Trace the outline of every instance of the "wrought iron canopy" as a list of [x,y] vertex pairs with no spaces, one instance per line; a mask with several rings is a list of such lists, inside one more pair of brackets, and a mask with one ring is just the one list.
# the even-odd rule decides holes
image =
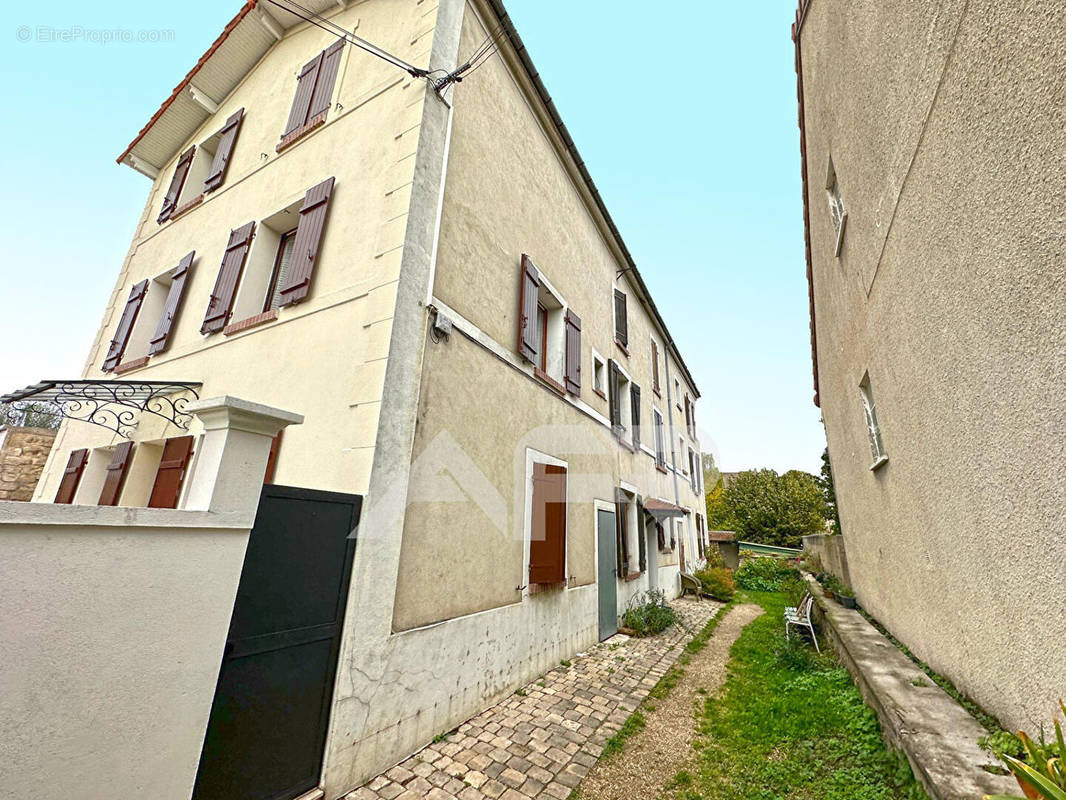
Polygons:
[[52,407],[56,416],[90,423],[109,429],[128,439],[137,425],[139,413],[148,412],[181,428],[187,428],[192,416],[184,411],[188,399],[199,397],[200,382],[115,380],[47,380],[0,397],[0,402],[14,404],[17,409],[20,403],[44,403]]

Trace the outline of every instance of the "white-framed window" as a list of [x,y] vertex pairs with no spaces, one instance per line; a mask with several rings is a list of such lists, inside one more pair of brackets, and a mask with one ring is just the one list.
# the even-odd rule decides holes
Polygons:
[[666,464],[665,443],[663,416],[658,408],[653,407],[654,446],[655,444],[656,465],[664,469]]
[[866,371],[859,385],[861,398],[873,459],[872,469],[878,468],[888,460],[882,439],[869,373]]
[[524,597],[542,590],[546,587],[562,585],[568,581],[567,519],[569,507],[568,500],[567,462],[536,450],[526,449],[526,495],[525,499],[523,565],[521,589]]
[[607,394],[607,373],[606,360],[593,349],[592,355],[593,367],[593,390],[602,397],[606,398]]
[[839,182],[831,155],[828,164],[826,186],[830,217],[836,236],[834,248],[834,256],[840,255],[847,222],[847,213],[841,195]]
[[622,441],[628,444],[633,445],[633,384],[629,376],[616,361],[612,360],[609,363],[608,375],[609,395],[611,411],[612,428],[616,436]]
[[240,281],[234,305],[232,319],[236,321],[244,320],[279,306],[281,301],[280,292],[291,258],[302,202],[302,198],[259,222]]

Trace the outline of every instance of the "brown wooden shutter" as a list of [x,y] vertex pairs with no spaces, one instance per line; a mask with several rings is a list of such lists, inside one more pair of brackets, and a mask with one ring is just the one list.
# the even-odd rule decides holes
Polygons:
[[538,300],[540,281],[539,274],[532,260],[524,253],[521,258],[521,267],[518,330],[518,351],[521,356],[534,363],[538,363],[538,357],[540,344],[538,335]]
[[531,523],[530,562],[529,583],[534,584],[553,584],[565,581],[566,501],[566,467],[553,465],[533,463],[533,489]]
[[659,356],[657,342],[653,339],[651,340],[652,356],[652,366],[653,390],[656,395],[660,395],[661,392],[659,376]]
[[628,575],[629,561],[627,525],[628,502],[624,500],[616,500],[617,541],[617,560],[618,576],[623,579]]
[[280,298],[279,306],[287,306],[298,302],[305,298],[309,292],[319,252],[330,199],[335,179],[332,177],[308,190],[301,207],[298,225],[284,283],[279,290]]
[[612,359],[608,359],[608,392],[611,423],[613,431],[617,434],[622,430],[621,403],[621,399],[618,394],[618,387],[619,369],[617,363]]
[[254,221],[231,231],[228,243],[210,299],[200,333],[206,334],[218,331],[225,327],[231,315],[234,298],[255,228]]
[[204,193],[212,191],[220,186],[224,181],[230,158],[244,117],[244,111],[242,107],[228,118],[220,133],[220,139],[203,188]]
[[581,319],[568,308],[565,316],[566,330],[566,353],[565,382],[567,391],[576,396],[580,396],[581,386]]
[[98,502],[99,506],[117,506],[120,493],[125,480],[134,447],[134,443],[130,441],[124,441],[115,447],[112,459],[107,469],[105,481]]
[[77,449],[70,453],[54,503],[59,504],[71,504],[73,500],[88,458],[88,449]]
[[195,153],[195,144],[182,154],[178,159],[170,185],[165,195],[161,209],[156,222],[161,224],[169,219],[176,208]]
[[632,443],[635,449],[639,449],[641,441],[640,430],[641,432],[641,409],[640,405],[641,399],[641,392],[640,387],[635,384],[631,384],[631,406],[632,428]]
[[665,536],[662,523],[656,522],[657,544],[660,552],[664,551],[666,546],[665,540]]
[[192,454],[193,436],[183,436],[166,440],[148,505],[152,508],[177,508],[182,483],[187,465]]
[[641,503],[637,500],[638,538],[638,557],[639,571],[643,573],[647,571],[647,543],[646,526],[643,507]]
[[339,40],[322,52],[321,65],[311,99],[306,121],[310,121],[320,114],[324,115],[329,109],[345,41]]
[[179,264],[170,274],[171,282],[159,324],[150,341],[149,356],[166,350],[173,321],[179,309],[187,276],[191,269],[195,255],[195,250],[183,257]]
[[308,113],[320,69],[322,64],[324,53],[320,53],[303,66],[298,76],[298,82],[296,91],[288,120],[282,134],[282,138],[303,126],[308,120]]
[[126,304],[121,315],[102,367],[105,372],[111,371],[120,363],[129,339],[130,334],[144,300],[148,285],[148,280],[143,280],[132,287]]
[[615,311],[615,334],[616,338],[622,345],[627,346],[628,342],[627,305],[626,294],[616,288],[614,291]]
[[267,462],[264,478],[264,484],[269,484],[273,483],[278,455],[283,431],[279,431],[272,439]]

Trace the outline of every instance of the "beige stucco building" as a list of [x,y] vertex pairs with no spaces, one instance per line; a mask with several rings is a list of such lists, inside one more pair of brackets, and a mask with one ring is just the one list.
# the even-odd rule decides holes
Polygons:
[[[362,497],[349,576],[342,576],[337,632],[323,668],[330,678],[314,775],[292,783],[292,797],[318,785],[333,800],[547,669],[613,632],[630,598],[651,587],[676,597],[680,570],[697,568],[705,545],[704,503],[695,407],[699,391],[501,3],[487,0],[304,1],[318,17],[308,21],[274,3],[250,0],[119,159],[152,179],[145,209],[88,356],[82,380],[188,384],[182,396],[236,396],[303,415],[275,441],[265,480],[316,502],[337,495]],[[201,455],[199,418],[184,426],[144,413],[127,438],[81,421],[64,422],[35,498],[38,502],[183,507]],[[309,577],[279,564],[273,586],[293,585],[286,602],[297,602]],[[225,748],[225,732],[214,735],[220,700],[216,694],[207,742]],[[213,797],[207,777],[202,760],[196,797]],[[462,82],[437,81],[466,64]],[[226,650],[219,693],[235,655]],[[313,536],[316,521],[300,521],[301,536]],[[229,644],[241,613],[243,575]]]
[[952,0],[933,4],[894,2],[857,6],[834,0],[802,1],[795,28],[816,389],[826,428],[851,579],[861,604],[913,651],[1007,725],[1032,730],[1048,725],[1066,686],[1066,492],[1061,464],[1066,435],[1064,360],[1066,327],[1064,198],[1066,194],[1066,15],[1057,4]]

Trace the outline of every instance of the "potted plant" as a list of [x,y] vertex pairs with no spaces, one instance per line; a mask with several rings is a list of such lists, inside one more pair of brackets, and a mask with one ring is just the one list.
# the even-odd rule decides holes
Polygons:
[[[1066,800],[1066,744],[1060,723],[1056,720],[1054,724],[1055,737],[1048,743],[1041,734],[1039,743],[1033,740],[1022,731],[1016,736],[1021,745],[1021,758],[1006,754],[1002,747],[989,747],[993,752],[1004,761],[1016,779],[1025,797],[1031,800]],[[985,800],[1015,800],[1011,797],[1000,795],[986,795]],[[1066,705],[1060,700],[1059,705],[1066,716]]]
[[839,583],[834,575],[827,575],[823,585],[823,593],[830,599],[835,599]]
[[836,591],[837,599],[840,604],[846,608],[853,609],[857,607],[854,591],[842,584],[838,586]]

